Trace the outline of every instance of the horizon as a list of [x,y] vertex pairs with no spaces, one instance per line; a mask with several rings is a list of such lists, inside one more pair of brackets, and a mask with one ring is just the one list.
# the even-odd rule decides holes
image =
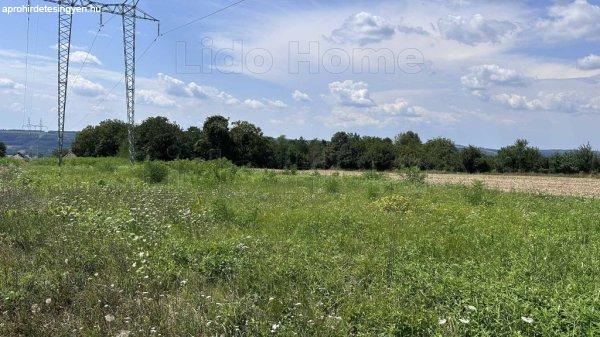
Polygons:
[[[147,49],[137,67],[137,123],[151,116],[164,115],[185,129],[216,113],[234,120],[246,120],[261,127],[267,136],[285,135],[290,138],[329,139],[337,130],[392,139],[396,134],[412,130],[425,139],[446,137],[458,144],[470,144],[495,150],[522,137],[540,149],[572,149],[589,142],[594,148],[600,148],[600,136],[594,127],[600,124],[600,47],[596,22],[600,22],[600,1],[510,1],[498,4],[481,1],[334,1],[326,3],[271,2],[246,0],[219,13],[181,28],[181,23],[191,21],[231,4],[220,0],[201,4],[180,0],[176,6],[152,1],[140,1],[140,8],[159,16],[165,35],[152,44],[157,27],[144,21],[138,24],[138,58]],[[56,15],[32,13],[27,36],[27,13],[0,13],[6,38],[0,48],[0,128],[19,129],[27,117],[54,126],[56,98]],[[122,69],[121,23],[106,16],[103,28],[99,29],[97,13],[75,13],[71,57],[71,77],[66,116],[66,129],[75,131],[107,119],[126,119]],[[7,0],[2,7],[23,6],[23,1]],[[50,5],[40,0],[32,5]]]

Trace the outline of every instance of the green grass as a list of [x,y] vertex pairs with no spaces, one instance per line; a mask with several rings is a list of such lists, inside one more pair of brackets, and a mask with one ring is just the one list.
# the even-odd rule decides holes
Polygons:
[[285,174],[236,168],[223,161],[203,163],[182,161],[165,164],[169,171],[164,180],[144,179],[144,164],[133,166],[120,159],[71,159],[59,170],[51,160],[17,164],[7,160],[0,161],[0,336],[172,336],[592,336],[600,334],[600,200],[550,197],[490,191],[477,187],[432,186],[391,180],[371,174],[356,177],[324,176],[316,174]]

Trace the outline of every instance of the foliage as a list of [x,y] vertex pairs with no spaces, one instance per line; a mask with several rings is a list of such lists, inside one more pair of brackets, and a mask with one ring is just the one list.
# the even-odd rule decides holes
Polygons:
[[408,132],[400,134],[396,137],[395,141],[396,153],[395,166],[399,168],[408,168],[417,166],[421,166],[423,154],[422,151],[423,145],[419,135],[409,130]]
[[598,156],[592,149],[589,143],[585,145],[583,145],[576,150],[563,153],[557,153],[549,158],[549,170],[553,173],[563,173],[567,174],[580,173],[589,173],[598,171],[600,168]]
[[183,132],[177,124],[171,123],[166,117],[150,117],[140,124],[136,129],[136,134],[135,138],[137,154],[136,155],[140,161],[146,159],[153,161],[154,160],[173,160],[179,158],[183,149]]
[[498,153],[498,157],[499,171],[512,173],[533,172],[539,171],[544,165],[544,160],[539,150],[539,149],[529,146],[527,140],[519,139],[513,145],[501,148]]
[[169,169],[168,166],[161,162],[157,161],[148,161],[143,164],[141,174],[143,179],[147,182],[153,184],[161,183],[165,181],[169,173]]
[[88,126],[78,133],[72,145],[71,149],[74,154],[79,157],[111,157],[117,155],[123,143],[127,142],[127,126],[124,122],[117,120],[107,120],[102,122],[97,126]]
[[423,171],[418,167],[417,166],[413,166],[402,170],[400,171],[404,176],[404,180],[410,183],[418,184],[422,184],[425,183],[427,177],[427,173]]
[[0,158],[5,157],[6,155],[7,148],[5,144],[2,142],[0,142]]
[[460,154],[462,165],[466,172],[471,173],[478,173],[489,172],[491,168],[487,160],[487,157],[480,149],[473,146],[468,146],[460,151]]
[[[410,131],[397,135],[394,139],[364,136],[345,132],[335,133],[329,141],[317,139],[307,140],[303,138],[289,139],[284,136],[274,138],[265,136],[259,127],[246,121],[237,121],[230,124],[227,118],[216,115],[205,119],[202,129],[193,126],[184,131],[176,124],[163,117],[149,118],[135,129],[138,160],[151,159],[169,160],[186,159],[202,159],[207,160],[223,158],[231,161],[237,165],[258,168],[307,170],[336,168],[348,170],[373,170],[382,171],[418,167],[423,170],[432,170],[452,172],[465,171],[469,173],[500,172],[544,172],[574,174],[598,172],[600,168],[600,158],[588,143],[576,150],[556,154],[549,158],[543,157],[537,148],[530,147],[526,140],[517,140],[514,145],[503,147],[497,155],[486,155],[481,149],[471,146],[459,150],[451,140],[444,138],[429,139],[424,145],[417,133]],[[76,155],[86,157],[115,156],[128,157],[127,128],[123,122],[109,120],[86,128],[77,137],[72,149]]]
[[460,160],[459,153],[455,145],[451,140],[444,138],[436,138],[426,142],[423,146],[423,161],[422,165],[424,169],[430,170],[449,171],[454,172],[460,170]]

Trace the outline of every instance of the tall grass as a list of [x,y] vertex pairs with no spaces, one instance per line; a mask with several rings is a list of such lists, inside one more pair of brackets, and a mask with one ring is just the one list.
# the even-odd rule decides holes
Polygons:
[[481,187],[431,186],[367,175],[356,177],[290,174],[239,169],[225,161],[211,162],[185,161],[159,164],[170,173],[161,183],[148,184],[138,171],[144,166],[130,166],[125,159],[68,160],[61,169],[36,162],[14,165],[0,160],[0,173],[7,172],[0,180],[0,336],[377,336],[593,336],[597,333],[600,268],[599,200],[492,192]]

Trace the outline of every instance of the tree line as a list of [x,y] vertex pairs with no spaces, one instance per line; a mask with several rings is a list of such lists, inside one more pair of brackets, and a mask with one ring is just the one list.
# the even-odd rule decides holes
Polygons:
[[[323,140],[288,139],[283,136],[276,138],[265,136],[260,128],[246,121],[229,122],[227,118],[220,116],[213,116],[206,119],[201,128],[193,126],[186,130],[164,117],[150,117],[135,128],[136,159],[142,160],[211,159],[226,158],[238,165],[260,168],[293,169],[326,169],[330,168],[372,170],[385,170],[417,167],[423,170],[478,173],[492,172],[521,173],[529,172],[552,173],[591,173],[600,171],[600,158],[588,143],[575,150],[544,157],[538,148],[530,146],[526,140],[518,140],[513,144],[502,148],[495,154],[488,153],[474,146],[459,148],[450,139],[436,138],[423,142],[417,133],[410,131],[397,135],[394,139],[364,136],[343,132],[336,132],[329,141]],[[124,122],[116,120],[106,120],[95,126],[88,126],[78,134],[72,146],[72,152],[77,156],[90,157],[126,156],[128,152],[127,126]]]

